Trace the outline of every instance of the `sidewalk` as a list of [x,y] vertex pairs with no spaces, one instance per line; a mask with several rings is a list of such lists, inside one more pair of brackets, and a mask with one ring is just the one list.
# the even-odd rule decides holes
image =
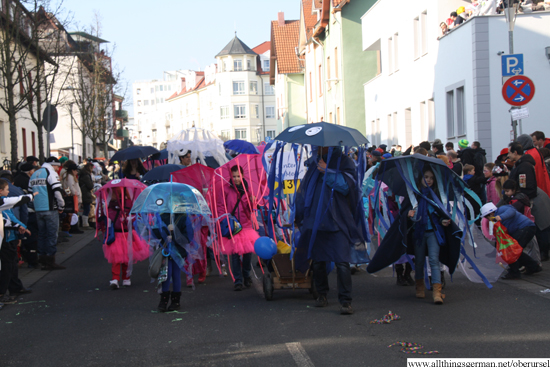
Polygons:
[[[72,234],[72,237],[68,237],[69,242],[63,242],[57,245],[56,263],[62,264],[94,239],[95,234],[95,230],[87,230],[82,234]],[[45,271],[38,269],[33,269],[27,268],[26,262],[19,270],[19,277],[24,285],[26,287],[30,287],[50,272],[51,271]]]

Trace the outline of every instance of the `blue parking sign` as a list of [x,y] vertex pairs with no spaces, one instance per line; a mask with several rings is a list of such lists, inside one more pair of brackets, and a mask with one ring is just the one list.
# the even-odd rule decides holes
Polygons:
[[505,77],[509,76],[522,75],[524,74],[523,59],[523,54],[514,54],[510,55],[501,55],[502,65],[502,76]]

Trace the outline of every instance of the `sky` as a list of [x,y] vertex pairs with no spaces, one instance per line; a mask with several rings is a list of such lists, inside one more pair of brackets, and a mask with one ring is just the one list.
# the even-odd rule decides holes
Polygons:
[[[67,27],[70,31],[81,30],[88,30],[94,19],[95,12],[100,15],[102,28],[100,37],[110,42],[106,47],[115,47],[113,58],[113,65],[124,71],[122,77],[129,83],[126,95],[126,101],[131,103],[131,83],[136,80],[161,79],[164,71],[181,69],[202,70],[207,66],[215,62],[215,56],[234,36],[235,29],[239,38],[251,48],[270,40],[270,20],[276,20],[279,11],[284,12],[286,20],[299,19],[300,0],[159,0],[155,1],[135,0],[63,0],[62,6],[73,22]],[[131,104],[125,103],[125,108],[132,114]]]

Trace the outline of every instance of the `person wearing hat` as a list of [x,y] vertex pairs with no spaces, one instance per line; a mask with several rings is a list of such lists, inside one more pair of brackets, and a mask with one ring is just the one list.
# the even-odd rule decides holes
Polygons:
[[29,186],[30,192],[41,194],[36,196],[34,203],[34,209],[36,213],[39,239],[38,246],[39,261],[43,266],[42,270],[50,270],[65,269],[65,267],[55,263],[55,255],[57,251],[57,244],[59,224],[59,213],[63,212],[65,204],[63,199],[62,188],[58,175],[53,167],[60,167],[59,160],[55,157],[49,157],[39,170],[33,173],[30,179]]
[[191,150],[186,149],[182,149],[178,152],[180,163],[180,164],[186,167],[190,166],[191,164]]
[[59,161],[61,165],[62,165],[69,160],[68,157],[64,156],[63,156],[59,158]]
[[[498,208],[492,203],[487,203],[481,209],[481,216],[493,222],[500,222],[507,230],[509,235],[516,240],[521,247],[525,248],[535,235],[536,230],[535,225],[531,220],[524,215],[520,213],[511,205],[504,205]],[[530,275],[541,271],[542,267],[532,258],[523,252],[515,263],[509,264],[509,268],[508,273],[503,276],[502,279],[508,280],[521,278],[520,267],[525,266],[525,274]]]
[[[66,195],[75,197],[78,207],[82,201],[82,195],[77,176],[78,172],[78,167],[74,161],[68,160],[64,165],[61,175],[61,181],[63,189]],[[79,214],[77,213],[74,213],[67,215],[63,222],[63,230],[68,232],[72,234],[80,234],[85,233],[78,228],[78,223],[74,224],[71,224],[71,220],[74,214]]]
[[26,162],[31,164],[36,167],[40,167],[39,162],[40,162],[38,158],[34,156],[29,156],[26,158]]
[[382,155],[386,153],[387,145],[385,144],[381,144],[380,146],[379,144],[379,149],[381,149],[381,151]]
[[440,139],[435,139],[432,145],[432,151],[436,157],[439,155],[445,155],[442,142]]
[[467,20],[468,16],[468,14],[465,10],[465,8],[463,5],[456,10],[457,15],[456,19],[455,19],[453,27],[460,25]]

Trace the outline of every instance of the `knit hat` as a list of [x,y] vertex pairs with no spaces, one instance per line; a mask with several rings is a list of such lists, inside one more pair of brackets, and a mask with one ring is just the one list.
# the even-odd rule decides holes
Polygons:
[[78,170],[78,165],[77,167],[76,163],[72,163],[68,165],[67,164],[66,169],[68,172],[74,170]]
[[34,169],[36,169],[36,167],[31,163],[25,163],[20,166],[20,171],[23,172],[29,172]]
[[379,145],[379,148],[383,150],[384,152],[387,148],[387,145],[383,144]]
[[435,145],[442,145],[442,141],[439,139],[435,139],[432,145],[432,146]]
[[68,157],[64,156],[63,155],[60,159],[59,157],[59,162],[62,164],[66,162],[67,160],[68,162]]
[[499,156],[503,155],[507,155],[509,153],[509,149],[507,148],[503,148],[500,152]]
[[393,157],[391,153],[386,153],[381,156],[385,159],[388,159]]
[[39,159],[37,157],[33,156],[28,156],[26,159],[27,162],[39,162]]
[[462,148],[467,148],[469,145],[469,141],[465,139],[461,139],[458,143],[459,147]]
[[375,149],[375,151],[380,152],[381,154],[385,151],[380,148],[376,148],[378,149]]
[[377,149],[373,151],[372,151],[371,155],[373,156],[380,157],[382,156],[381,152]]

